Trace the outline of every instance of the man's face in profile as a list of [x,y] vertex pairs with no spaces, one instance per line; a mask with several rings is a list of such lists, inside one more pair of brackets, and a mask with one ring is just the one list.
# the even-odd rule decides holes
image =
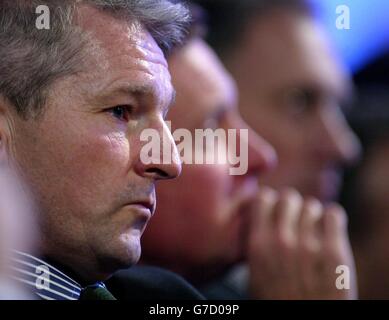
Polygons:
[[[183,48],[174,53],[168,62],[177,94],[176,102],[169,116],[174,131],[183,127],[193,133],[198,129],[236,130],[239,134],[240,129],[248,129],[248,134],[248,172],[243,175],[231,175],[229,171],[231,164],[216,161],[212,164],[184,164],[183,173],[178,179],[166,183],[158,188],[158,210],[143,239],[145,262],[162,262],[177,271],[186,271],[175,269],[183,266],[188,270],[207,268],[207,276],[242,258],[247,218],[244,208],[247,201],[257,190],[258,175],[271,166],[275,160],[273,149],[249,128],[238,113],[236,100],[237,96],[235,84],[214,53],[202,39],[194,38]],[[213,150],[200,150],[205,154],[209,152],[217,152]],[[217,148],[221,148],[222,144],[220,140]],[[222,152],[229,153],[223,147]]]
[[311,18],[294,12],[280,9],[269,13],[258,19],[254,18],[233,57],[235,62],[231,63],[231,70],[237,81],[240,92],[240,109],[244,118],[255,130],[275,147],[279,160],[277,169],[262,178],[261,182],[276,188],[291,186],[296,188],[305,195],[314,196],[324,201],[331,201],[337,196],[340,180],[340,169],[343,164],[355,157],[359,148],[358,142],[345,121],[340,106],[350,95],[350,81],[346,72],[332,53],[322,32]]
[[181,166],[176,164],[147,165],[140,162],[140,154],[143,143],[139,138],[143,129],[152,128],[169,137],[169,143],[173,144],[172,138],[164,121],[165,116],[173,98],[173,93],[166,61],[159,47],[144,27],[139,24],[115,19],[109,15],[87,6],[79,8],[79,26],[91,37],[93,48],[87,54],[83,72],[59,80],[51,87],[45,113],[40,119],[25,121],[15,117],[12,121],[12,143],[15,159],[30,184],[38,202],[41,216],[40,222],[43,235],[43,252],[76,270],[84,279],[102,277],[121,267],[125,267],[137,262],[140,254],[140,237],[155,208],[154,180],[178,176]]

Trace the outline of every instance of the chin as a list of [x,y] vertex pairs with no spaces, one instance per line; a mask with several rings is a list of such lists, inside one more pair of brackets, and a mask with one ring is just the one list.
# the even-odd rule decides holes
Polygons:
[[127,235],[127,234],[122,236],[120,240],[121,240],[119,252],[121,259],[120,259],[123,263],[125,266],[129,267],[135,264],[139,261],[141,254],[140,234],[138,235],[133,234]]
[[100,265],[105,272],[103,273],[112,274],[120,270],[129,268],[134,265],[139,261],[141,253],[140,237],[136,236],[131,236],[127,235],[123,235],[108,247],[104,251],[100,253],[100,257],[99,261]]

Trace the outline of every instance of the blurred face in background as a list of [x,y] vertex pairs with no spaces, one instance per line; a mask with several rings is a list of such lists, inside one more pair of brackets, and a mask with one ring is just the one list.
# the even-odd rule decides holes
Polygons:
[[389,181],[389,165],[388,161],[389,153],[389,136],[375,143],[373,147],[368,148],[363,160],[362,166],[358,172],[354,183],[357,188],[354,201],[360,217],[357,221],[358,225],[358,230],[351,232],[357,264],[359,269],[358,278],[360,296],[363,299],[388,299],[389,295],[389,277],[385,276],[389,267],[389,252],[388,250],[389,236],[388,230],[389,226],[389,203],[388,199]]
[[337,195],[341,177],[341,168],[344,163],[352,159],[358,154],[359,144],[344,119],[341,106],[349,97],[351,89],[349,76],[332,54],[323,34],[312,19],[305,15],[277,8],[259,19],[253,18],[249,24],[239,45],[226,63],[237,82],[240,94],[240,110],[247,123],[275,147],[279,161],[277,169],[262,177],[261,182],[278,189],[284,186],[294,187],[303,194],[317,197],[323,201],[333,200]]
[[[267,169],[275,161],[274,150],[250,129],[248,135],[248,171],[246,175],[229,175],[230,165],[225,163],[205,164],[184,164],[182,174],[179,179],[167,183],[161,188],[157,188],[158,207],[156,213],[142,239],[143,252],[142,257],[145,262],[161,264],[194,280],[205,267],[208,275],[212,275],[223,267],[235,262],[241,258],[245,219],[243,211],[245,202],[257,189],[258,174]],[[178,51],[170,58],[169,63],[173,84],[177,90],[176,102],[169,113],[169,118],[172,122],[172,129],[185,128],[194,133],[195,129],[242,129],[247,127],[246,123],[242,120],[236,108],[237,96],[235,84],[211,49],[200,39],[194,38],[183,48]],[[239,131],[236,139],[239,141]]]

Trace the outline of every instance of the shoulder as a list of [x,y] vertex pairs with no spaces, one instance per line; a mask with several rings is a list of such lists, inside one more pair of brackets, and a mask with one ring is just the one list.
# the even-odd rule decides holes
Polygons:
[[195,300],[204,299],[204,297],[191,285],[188,282],[178,275],[169,271],[160,268],[149,266],[134,266],[132,268],[120,271],[114,274],[106,283],[108,289],[120,300],[156,300],[160,299],[167,300]]
[[198,288],[203,295],[208,299],[213,299],[232,300],[236,300],[249,299],[248,290],[248,279],[249,277],[247,265],[243,264],[234,267],[229,270],[218,278],[213,281]]

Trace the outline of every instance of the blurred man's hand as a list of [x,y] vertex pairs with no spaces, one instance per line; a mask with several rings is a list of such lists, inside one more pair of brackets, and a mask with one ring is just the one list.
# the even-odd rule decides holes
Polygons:
[[[357,288],[354,261],[348,239],[346,214],[342,208],[335,204],[324,206],[318,201],[312,198],[305,200],[295,190],[285,190],[279,193],[266,187],[261,189],[257,196],[250,205],[250,217],[248,243],[248,261],[250,273],[250,294],[252,298],[259,299],[355,299],[357,295]],[[341,265],[348,266],[350,289],[337,288],[336,280],[341,274],[336,274],[336,268]]]

